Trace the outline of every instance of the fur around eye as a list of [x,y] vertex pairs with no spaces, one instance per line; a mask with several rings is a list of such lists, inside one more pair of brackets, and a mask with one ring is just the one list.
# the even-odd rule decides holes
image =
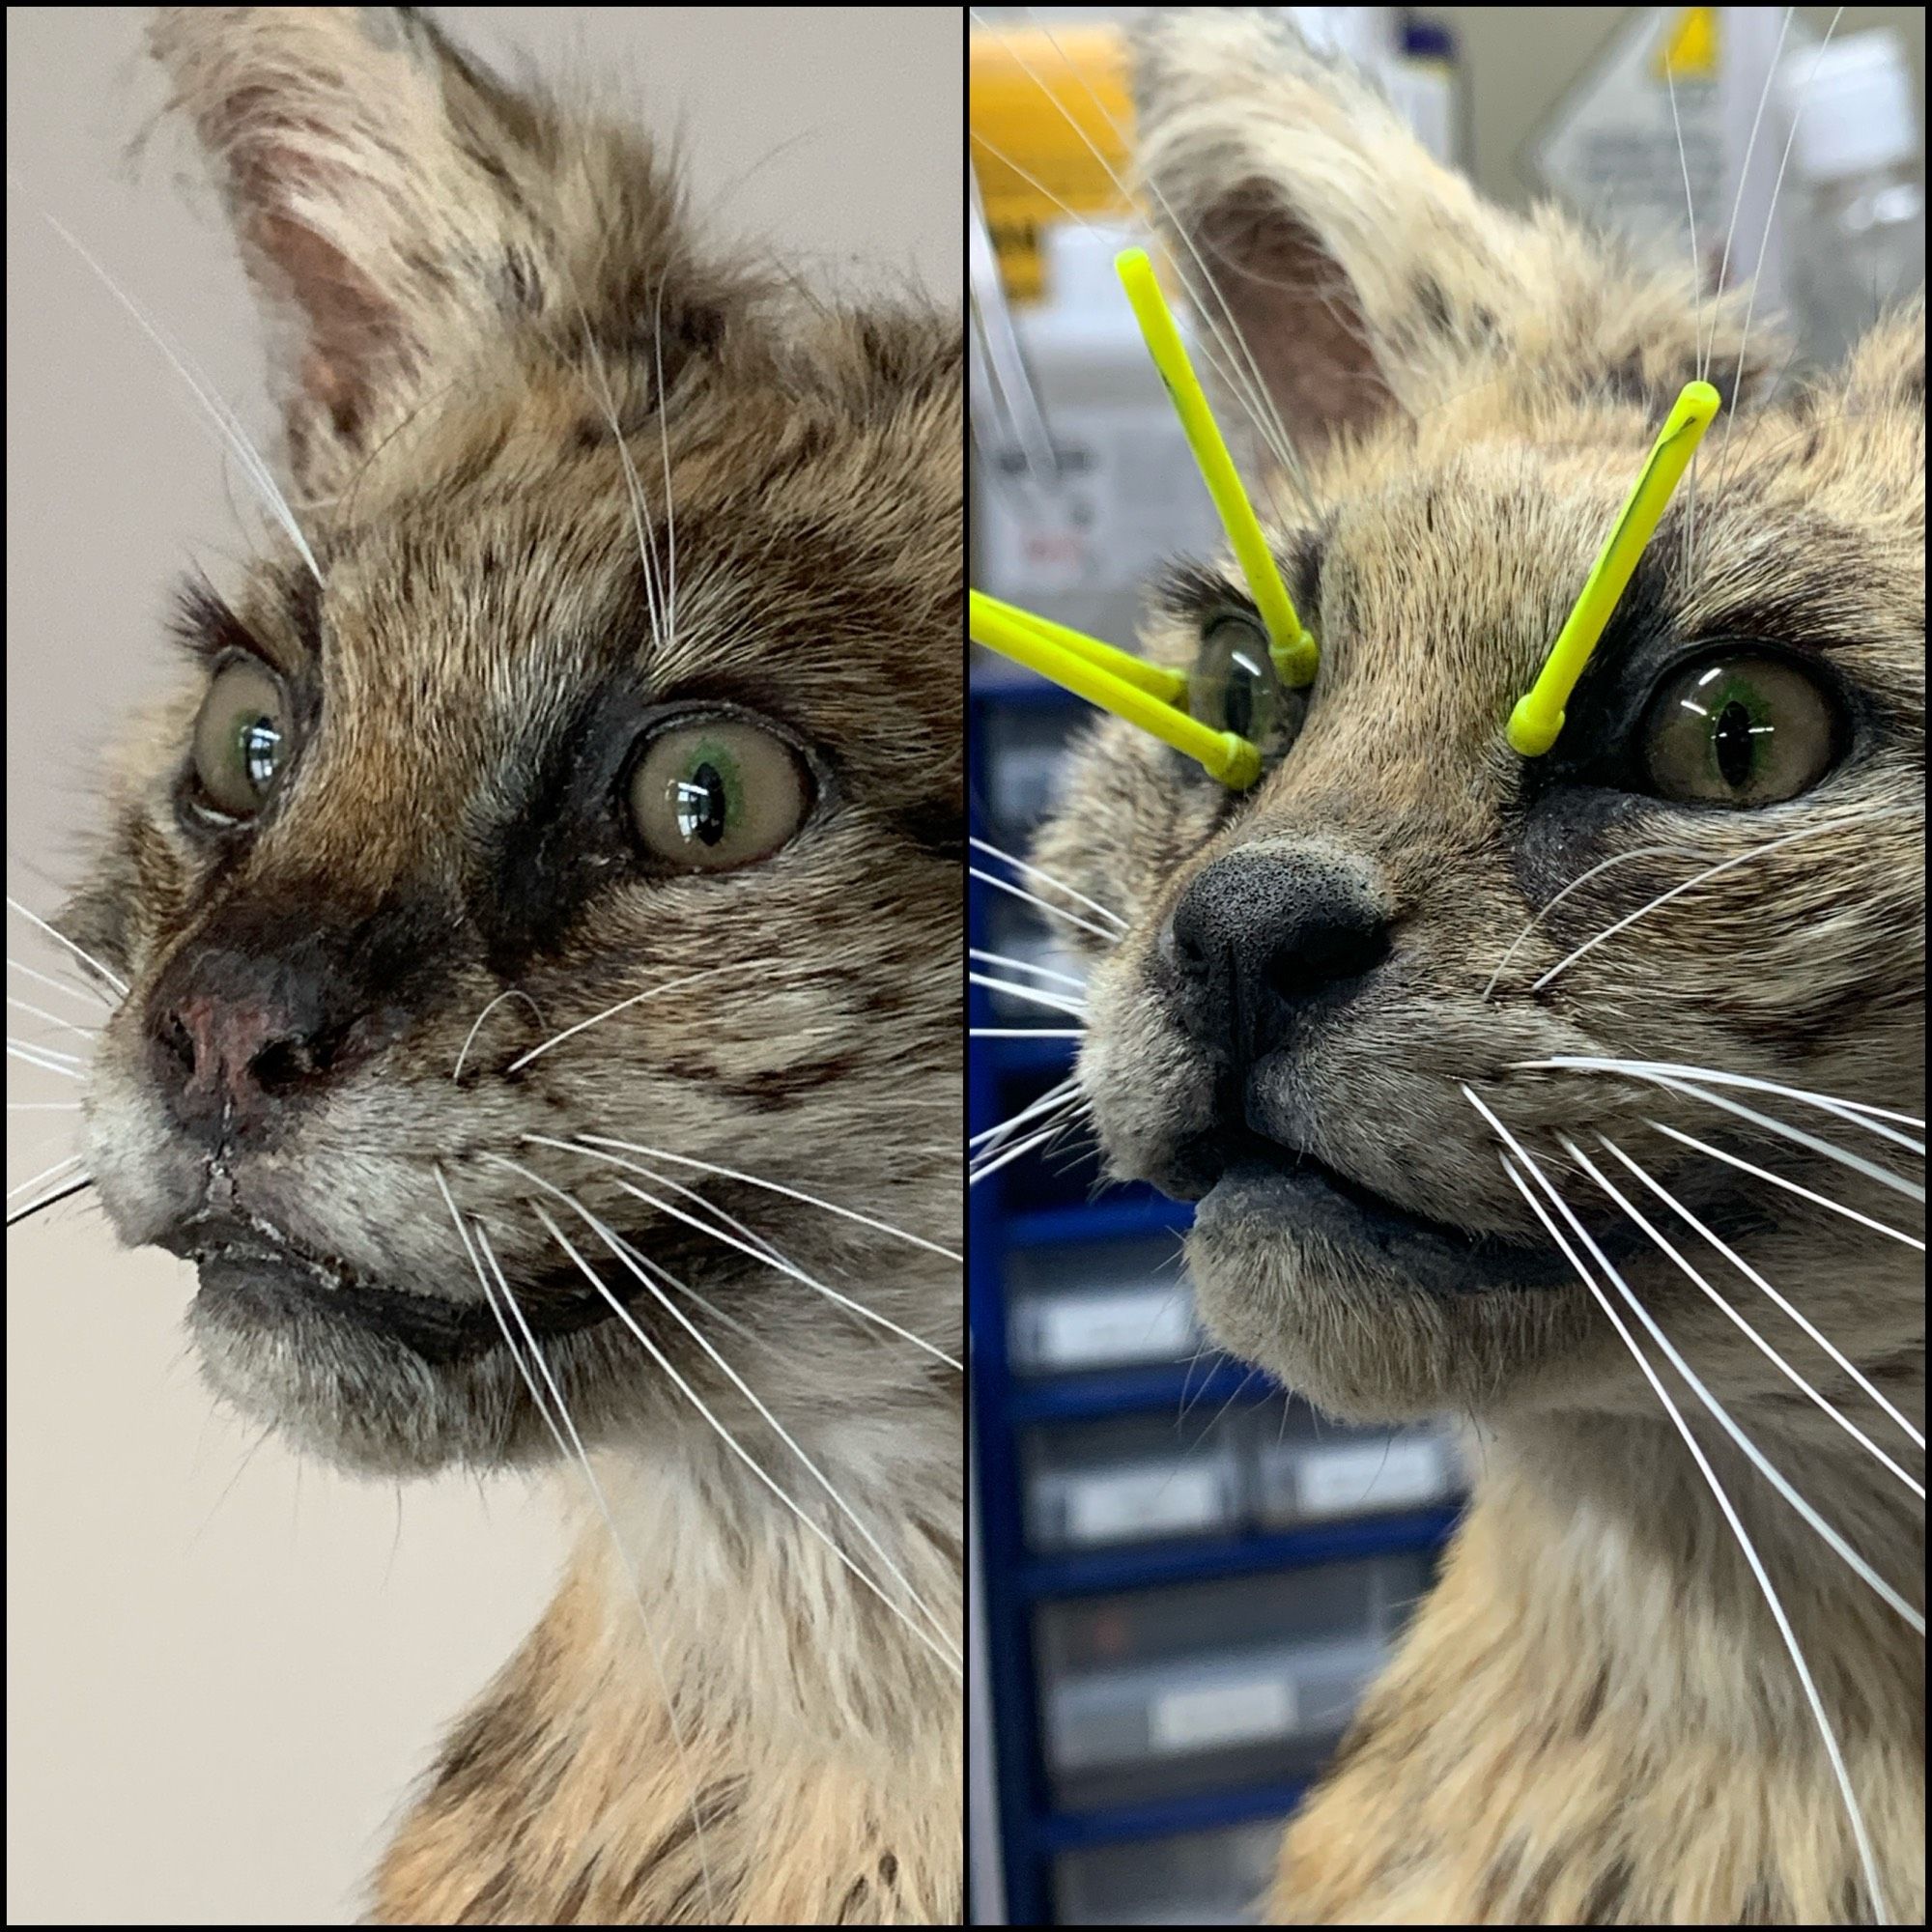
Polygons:
[[629,805],[638,838],[651,857],[679,871],[717,871],[749,866],[771,856],[796,834],[810,811],[813,790],[803,758],[778,734],[737,718],[676,724],[648,739],[629,781]]
[[225,815],[242,819],[259,811],[279,780],[294,746],[293,724],[288,698],[278,680],[259,663],[237,659],[217,669],[196,719],[191,741],[194,778],[208,807]]
[[1670,679],[1653,698],[1641,729],[1640,764],[1649,789],[1671,801],[1748,808],[1786,801],[1815,785],[1833,763],[1836,717],[1831,700],[1810,678],[1792,666],[1772,658],[1742,655],[1697,665]]

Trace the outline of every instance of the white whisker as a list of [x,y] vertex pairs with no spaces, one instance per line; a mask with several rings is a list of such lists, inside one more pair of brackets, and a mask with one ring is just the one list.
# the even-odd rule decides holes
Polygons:
[[1070,1104],[1078,1098],[1076,1083],[1069,1077],[1005,1121],[969,1136],[969,1150],[982,1143],[1006,1137],[1015,1128],[1028,1120]]
[[[824,1296],[890,1331],[954,1370],[963,1373],[962,1365],[938,1348],[881,1315],[822,1283],[774,1253],[767,1253],[645,1191],[620,1179],[615,1184],[650,1206],[744,1253],[762,1265],[774,1267]],[[615,1154],[584,1147],[571,1147],[569,1151],[584,1157],[598,1158],[636,1172],[649,1172]],[[521,1164],[495,1153],[484,1156],[548,1187],[552,1185]]]
[[521,988],[508,988],[495,996],[485,1007],[472,1023],[458,1054],[452,1073],[452,1084],[459,1082],[465,1060],[480,1029],[497,1007],[512,999],[522,998],[535,1015],[539,1025],[547,1027],[548,1023],[533,997]]
[[[1586,941],[1535,980],[1529,990],[1540,991],[1572,965],[1617,933],[1703,882],[1785,846],[1829,832],[1845,830],[1845,820],[1834,819],[1809,825],[1712,866],[1660,895]],[[1885,810],[1858,815],[1860,819],[1913,815],[1905,810]]]
[[99,1033],[99,1029],[80,1025],[14,996],[8,995],[7,1005],[90,1040]]
[[[631,1587],[687,1790],[696,1854],[709,1905],[715,1917],[717,1905],[696,1784],[656,1632],[645,1607],[642,1592],[626,1548],[557,1384],[507,1283],[480,1218],[474,1221],[476,1242],[485,1256],[554,1400],[563,1430],[554,1421],[504,1321],[439,1164],[435,1170],[438,1183],[494,1316],[502,1331],[507,1350],[566,1462],[574,1451]],[[568,1444],[561,1430],[570,1432]]]
[[[1893,1588],[1818,1514],[1729,1416],[1621,1277],[1534,1159],[1499,1119],[1465,1084],[1463,1091],[1545,1191],[1705,1409],[1798,1516],[1828,1545],[1846,1566],[1919,1635],[1925,1634],[1924,1617]],[[1558,1137],[1567,1154],[1587,1170],[1590,1164],[1572,1141]]]
[[728,964],[704,970],[681,979],[648,988],[561,1031],[511,1063],[505,1073],[515,1073],[538,1057],[569,1038],[608,1019],[616,1013],[649,999],[683,988],[719,974],[739,969]]
[[1646,1124],[1672,1139],[1852,1220],[1921,1252],[1926,1248],[1924,1241],[1800,1184],[1655,1120],[1647,1120]]
[[129,994],[128,985],[78,945],[18,900],[9,895],[7,905],[68,950],[116,988],[124,999]]
[[1733,1086],[1768,1093],[1832,1112],[1921,1154],[1926,1151],[1923,1143],[1891,1132],[1870,1120],[1898,1122],[1923,1130],[1925,1122],[1908,1114],[1735,1073],[1680,1064],[1582,1056],[1555,1056],[1546,1060],[1514,1064],[1520,1069],[1552,1068],[1623,1072],[1634,1077],[1675,1075],[1703,1086]]
[[1054,1029],[1022,1027],[1010,1028],[970,1028],[968,1037],[976,1038],[1039,1038],[1075,1039],[1084,1037],[1086,1029]]
[[92,1175],[83,1175],[67,1179],[21,1208],[10,1209],[6,1218],[9,1228],[23,1221],[46,1208],[95,1185]]
[[1065,920],[1071,924],[1092,933],[1111,946],[1118,943],[1118,935],[1074,914],[1065,911],[1023,889],[976,867],[969,867],[969,876],[1032,905],[1051,916]]
[[80,1111],[81,1102],[16,1102],[9,1101],[8,1111]]
[[1058,1011],[1084,1017],[1088,1010],[1086,1003],[1021,983],[1006,980],[988,975],[970,973],[970,983],[994,991],[1004,992]]
[[1037,879],[1097,914],[1124,931],[1128,929],[1129,922],[1097,901],[1070,887],[1037,866],[1021,860],[985,840],[977,837],[970,837],[968,846],[987,856],[1000,860],[1023,874]]
[[1926,1446],[1924,1435],[1856,1364],[1826,1337],[1806,1316],[1757,1270],[1670,1193],[1622,1148],[1599,1133],[1600,1143],[1726,1261],[1757,1288],[1789,1319],[1795,1322],[1837,1366],[1899,1426],[1920,1450]]
[[20,1061],[41,1070],[61,1077],[77,1081],[85,1078],[78,1065],[68,1064],[67,1057],[56,1057],[28,1043],[10,1038],[7,1045],[8,1057]]
[[588,1132],[579,1136],[580,1140],[622,1149],[750,1184],[819,1208],[891,1236],[953,1262],[963,1262],[963,1257],[954,1251],[890,1223],[804,1191],[740,1171],[688,1156]]
[[1749,1121],[1771,1132],[1856,1171],[1878,1183],[1922,1204],[1925,1198],[1924,1188],[1896,1175],[1889,1170],[1782,1121],[1715,1094],[1702,1091],[1696,1084],[1665,1076],[1655,1076],[1654,1084]]
[[[751,1455],[717,1417],[578,1251],[541,1204],[532,1203],[530,1208],[565,1252],[606,1298],[619,1318],[731,1451],[788,1509],[802,1526],[818,1538],[850,1573],[904,1622],[909,1630],[952,1669],[953,1661],[882,1590],[821,1525],[815,1522]],[[561,1191],[540,1183],[565,1200],[596,1232],[603,1233],[599,1219]]]
[[1580,1167],[1641,1232],[1671,1261],[1779,1372],[1920,1499],[1925,1499],[1925,1488],[1842,1413],[1754,1329],[1634,1206],[1566,1136],[1559,1139]]
[[111,1012],[112,1007],[95,986],[85,983],[78,986],[27,965],[22,961],[10,955],[8,959],[8,969],[75,999],[85,999]]
[[971,1173],[969,1184],[976,1185],[990,1175],[1035,1149],[1044,1145],[1063,1129],[1065,1122],[1057,1122],[1051,1126],[1003,1150],[999,1153],[976,1166]]
[[1087,988],[1087,981],[1076,976],[1044,967],[1021,958],[980,949],[969,949],[970,959],[1034,975],[1067,985],[1084,994]]
[[1513,1161],[1504,1156],[1504,1170],[1606,1317],[1660,1401],[1717,1502],[1762,1594],[1795,1669],[1824,1745],[1857,1843],[1869,1894],[1879,1921],[1885,1922],[1889,1917],[1878,1878],[1875,1857],[1837,1741],[1792,1626],[1757,1550],[1693,1432],[1610,1301],[1578,1258]]
[[17,1195],[28,1191],[49,1178],[79,1162],[83,1157],[79,1152],[69,1154],[29,1179],[8,1189],[6,1199],[11,1200]]

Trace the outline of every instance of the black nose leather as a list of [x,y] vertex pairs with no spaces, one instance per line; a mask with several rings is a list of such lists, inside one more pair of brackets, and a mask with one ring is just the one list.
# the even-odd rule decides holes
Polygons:
[[1172,914],[1163,948],[1174,975],[1178,1012],[1190,1033],[1238,1074],[1266,1053],[1288,1044],[1297,1026],[1317,1008],[1331,1008],[1354,998],[1391,951],[1387,919],[1358,876],[1318,854],[1243,852],[1220,860],[1196,875]]

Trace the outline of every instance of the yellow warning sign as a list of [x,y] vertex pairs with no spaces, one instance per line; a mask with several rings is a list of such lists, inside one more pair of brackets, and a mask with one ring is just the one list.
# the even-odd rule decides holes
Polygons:
[[1040,294],[1039,232],[1044,224],[1077,215],[1121,217],[1128,204],[1119,181],[1125,179],[1132,114],[1123,40],[1114,27],[1058,27],[1052,30],[1017,27],[973,30],[970,40],[969,115],[972,158],[1007,292],[1016,301],[1036,299]]
[[1719,34],[1718,8],[1705,6],[1681,9],[1658,40],[1655,75],[1660,82],[1668,76],[1671,81],[1715,81],[1718,76]]

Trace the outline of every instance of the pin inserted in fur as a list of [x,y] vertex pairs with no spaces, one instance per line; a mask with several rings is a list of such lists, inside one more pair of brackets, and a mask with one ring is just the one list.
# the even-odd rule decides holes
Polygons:
[[1683,387],[1653,445],[1533,686],[1515,705],[1505,731],[1511,748],[1528,758],[1550,751],[1563,727],[1567,703],[1696,448],[1721,404],[1718,390],[1708,383],[1695,380]]

